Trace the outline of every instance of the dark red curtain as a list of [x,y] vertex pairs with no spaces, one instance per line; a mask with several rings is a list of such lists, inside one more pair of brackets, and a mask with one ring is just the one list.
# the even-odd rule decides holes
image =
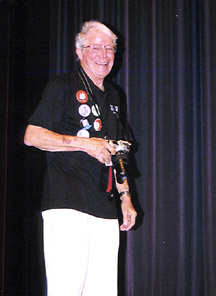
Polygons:
[[216,2],[209,0],[144,0],[104,0],[80,1],[62,0],[40,2],[36,1],[6,1],[2,0],[0,6],[6,17],[5,28],[4,45],[1,56],[4,60],[4,64],[2,80],[5,86],[1,103],[1,138],[2,142],[1,185],[1,240],[1,271],[2,295],[45,295],[45,283],[43,262],[40,205],[40,194],[44,165],[44,153],[24,146],[23,137],[26,122],[38,103],[42,90],[51,77],[61,72],[74,71],[77,63],[74,51],[74,37],[83,22],[92,19],[97,19],[108,24],[119,35],[119,46],[115,68],[112,74],[113,81],[119,85],[123,103],[128,107],[122,117],[128,117],[128,125],[133,143],[131,159],[133,177],[131,181],[134,202],[139,215],[136,227],[126,235],[122,234],[119,261],[119,296],[216,296],[216,256],[215,243],[216,239],[215,200],[216,189],[215,152],[216,143],[215,60],[216,37],[215,28]]

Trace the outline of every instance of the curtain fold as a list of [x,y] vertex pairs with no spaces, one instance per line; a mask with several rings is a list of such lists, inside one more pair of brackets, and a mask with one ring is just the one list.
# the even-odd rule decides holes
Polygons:
[[[119,46],[115,68],[112,74],[113,81],[118,84],[124,110],[123,117],[128,117],[133,147],[131,158],[133,178],[131,182],[134,203],[139,215],[135,229],[126,234],[121,234],[121,244],[119,260],[119,296],[216,296],[216,222],[215,218],[216,170],[216,141],[215,60],[216,38],[215,28],[216,2],[209,0],[163,0],[96,0],[92,1],[64,0],[50,1],[47,5],[35,1],[10,2],[13,9],[11,18],[13,39],[10,58],[17,61],[10,76],[9,120],[14,124],[9,124],[9,174],[7,178],[7,198],[9,202],[7,210],[7,249],[15,251],[6,255],[7,273],[16,281],[15,275],[19,274],[17,282],[12,288],[11,281],[7,280],[8,291],[12,294],[19,287],[22,295],[35,295],[33,291],[39,281],[44,281],[42,260],[38,254],[33,259],[38,256],[40,264],[32,268],[31,261],[33,252],[41,252],[41,237],[38,243],[33,233],[40,230],[40,226],[34,225],[32,213],[38,212],[39,194],[43,170],[40,158],[43,152],[21,148],[18,140],[12,145],[17,129],[23,129],[22,115],[26,120],[34,110],[40,98],[40,93],[49,79],[62,72],[75,71],[77,64],[74,40],[75,35],[84,21],[94,19],[107,23],[119,36]],[[13,257],[20,265],[19,273],[13,263]],[[43,287],[38,287],[37,295],[43,295]],[[15,224],[20,226],[16,228],[16,236],[13,231]],[[36,171],[36,175],[32,177],[32,171]],[[15,192],[19,197],[18,202],[15,196]],[[27,258],[22,253],[24,249]],[[42,275],[40,279],[39,268]],[[18,211],[19,215],[13,215]]]
[[216,135],[215,131],[216,123],[216,109],[215,94],[216,90],[215,85],[215,47],[216,43],[214,26],[216,25],[215,20],[216,7],[212,1],[207,0],[202,2],[201,8],[203,11],[201,25],[201,36],[202,40],[201,47],[201,61],[200,65],[201,73],[201,99],[202,127],[202,157],[203,161],[202,163],[203,205],[203,232],[204,250],[203,249],[204,258],[205,295],[212,295],[216,293],[216,285],[215,281],[216,269],[216,255],[215,251],[216,233],[215,209],[216,209],[215,197],[216,187],[216,174],[215,170],[216,158],[215,148],[216,140]]

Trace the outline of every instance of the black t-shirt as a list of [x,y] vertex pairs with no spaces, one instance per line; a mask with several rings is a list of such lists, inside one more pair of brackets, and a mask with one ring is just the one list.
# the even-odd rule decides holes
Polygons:
[[[104,82],[104,92],[95,86],[92,81],[88,78],[88,82],[94,94],[94,100],[87,94],[87,90],[80,77],[77,72],[67,74],[63,74],[58,76],[49,82],[43,93],[42,98],[37,108],[29,120],[28,124],[39,126],[64,135],[99,137],[103,138],[107,132],[110,139],[118,140],[122,138],[122,131],[116,115],[119,107],[119,98],[116,90],[109,82]],[[102,218],[117,218],[116,204],[114,199],[110,200],[106,191],[108,183],[109,168],[84,152],[78,151],[72,152],[47,152],[47,164],[44,181],[42,204],[42,210],[58,208],[70,208]]]

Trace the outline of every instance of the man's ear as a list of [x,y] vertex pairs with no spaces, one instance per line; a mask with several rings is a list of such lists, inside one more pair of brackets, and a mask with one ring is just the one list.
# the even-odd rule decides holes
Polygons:
[[80,61],[81,59],[82,61],[83,56],[83,52],[82,49],[78,48],[76,48],[76,53]]

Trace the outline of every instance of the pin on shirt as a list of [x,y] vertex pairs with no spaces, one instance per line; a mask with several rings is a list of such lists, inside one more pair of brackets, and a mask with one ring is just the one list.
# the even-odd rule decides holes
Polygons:
[[90,135],[88,131],[84,129],[82,129],[77,132],[77,137],[84,137],[89,138],[90,136]]
[[91,112],[91,108],[86,104],[82,104],[81,106],[80,104],[79,110],[79,114],[83,117],[88,117],[89,116]]
[[102,123],[100,118],[97,118],[94,122],[93,126],[94,124],[94,128],[96,131],[100,131],[102,127]]
[[90,125],[88,120],[85,118],[84,118],[80,120],[80,123],[83,128],[83,129],[87,130],[91,128],[93,126],[91,125]]
[[100,112],[99,108],[97,104],[94,104],[92,107],[92,111],[93,115],[97,117],[100,116]]
[[88,100],[88,94],[83,90],[79,90],[78,92],[77,90],[76,96],[77,100],[81,103],[83,104],[87,102]]

